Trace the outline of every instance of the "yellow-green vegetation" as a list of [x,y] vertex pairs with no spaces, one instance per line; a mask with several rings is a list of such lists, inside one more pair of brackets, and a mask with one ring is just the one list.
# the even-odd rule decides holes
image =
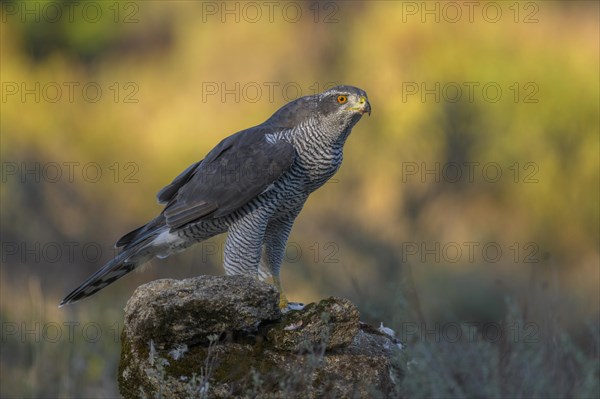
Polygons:
[[350,298],[359,308],[363,320],[392,327],[406,343],[413,365],[406,373],[412,384],[398,387],[398,392],[411,397],[490,396],[530,397],[540,394],[580,397],[598,395],[599,240],[599,5],[594,1],[484,2],[469,6],[456,2],[266,2],[123,2],[2,1],[0,13],[1,137],[1,382],[1,397],[118,397],[116,385],[123,307],[137,285],[158,278],[221,273],[222,236],[168,260],[154,261],[141,273],[133,273],[83,303],[57,310],[59,299],[112,256],[115,239],[160,212],[153,195],[230,133],[263,122],[279,107],[300,94],[312,94],[334,84],[352,84],[367,91],[373,112],[356,126],[345,147],[345,163],[334,179],[311,197],[293,229],[282,278],[289,300],[307,303],[332,295]]

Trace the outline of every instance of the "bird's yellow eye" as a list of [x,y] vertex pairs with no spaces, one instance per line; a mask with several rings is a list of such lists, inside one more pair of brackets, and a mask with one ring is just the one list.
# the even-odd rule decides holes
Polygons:
[[343,104],[347,102],[347,96],[343,95],[341,95],[337,97],[337,101],[339,104]]

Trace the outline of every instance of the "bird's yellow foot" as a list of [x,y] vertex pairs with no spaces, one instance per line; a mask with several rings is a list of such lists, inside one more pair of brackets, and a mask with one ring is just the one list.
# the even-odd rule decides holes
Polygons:
[[284,309],[288,307],[288,300],[286,296],[282,293],[280,293],[280,297],[279,306],[280,309]]
[[278,275],[274,275],[273,278],[273,282],[276,288],[280,294],[279,309],[284,309],[288,307],[288,302],[287,298],[283,292],[280,279]]

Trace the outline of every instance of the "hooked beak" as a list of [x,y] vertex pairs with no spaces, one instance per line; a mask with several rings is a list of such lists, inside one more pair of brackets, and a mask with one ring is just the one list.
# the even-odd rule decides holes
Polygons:
[[366,98],[365,96],[361,96],[359,99],[358,105],[356,109],[363,115],[366,113],[368,113],[370,117],[371,113],[371,107],[369,102]]

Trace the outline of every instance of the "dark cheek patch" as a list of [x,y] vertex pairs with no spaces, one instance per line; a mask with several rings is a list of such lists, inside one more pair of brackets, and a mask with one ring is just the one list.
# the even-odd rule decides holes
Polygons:
[[337,102],[335,98],[334,98],[328,97],[330,98],[327,98],[319,104],[319,109],[320,113],[324,115],[328,115],[333,113],[337,111],[337,110],[340,106]]

